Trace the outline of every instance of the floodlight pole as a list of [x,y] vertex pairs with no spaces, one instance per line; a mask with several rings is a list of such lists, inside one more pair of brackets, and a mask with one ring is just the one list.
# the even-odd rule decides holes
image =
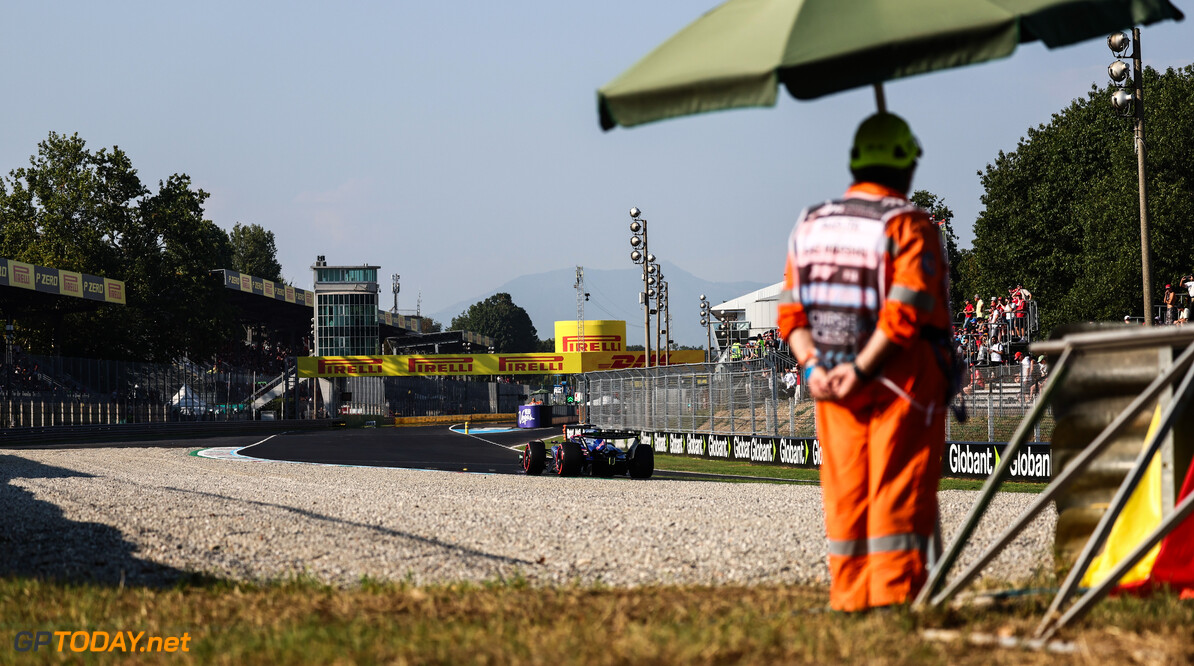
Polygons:
[[642,231],[643,243],[643,278],[644,286],[643,297],[644,319],[644,330],[645,334],[644,343],[644,368],[649,368],[651,365],[651,348],[650,339],[651,335],[650,306],[649,261],[646,260],[648,253],[646,224],[644,222]]
[[[641,217],[641,211],[636,207],[632,207],[629,212],[632,219],[631,230],[634,235],[631,239],[631,245],[637,250],[630,256],[635,263],[641,263],[643,268],[643,282],[644,288],[640,298],[644,309],[644,368],[649,368],[651,355],[650,336],[650,299],[649,266],[651,262],[648,246],[647,229],[647,221]],[[637,246],[641,244],[641,254],[638,254]]]
[[663,330],[662,319],[663,285],[662,273],[657,264],[654,272],[655,282],[655,306],[654,310],[656,315],[655,322],[655,334],[656,366],[661,365],[663,347],[661,341],[661,334]]
[[1137,26],[1132,32],[1134,50],[1132,55],[1133,63],[1134,132],[1138,166],[1138,188],[1139,194],[1143,297],[1145,321],[1146,326],[1153,326],[1153,308],[1151,282],[1150,238],[1148,218],[1146,173],[1146,150],[1144,136],[1143,70],[1140,42],[1140,30]]

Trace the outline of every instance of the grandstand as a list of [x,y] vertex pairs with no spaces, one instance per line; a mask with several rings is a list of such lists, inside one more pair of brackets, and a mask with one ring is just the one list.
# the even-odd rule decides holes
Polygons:
[[[203,420],[245,420],[259,418],[262,410],[278,412],[277,416],[310,418],[337,412],[323,405],[330,391],[296,379],[294,357],[310,355],[314,292],[225,269],[210,271],[211,285],[231,307],[245,337],[228,341],[211,359],[178,358],[172,363],[146,363],[32,354],[17,345],[11,333],[23,322],[47,320],[68,313],[123,306],[127,301],[123,281],[0,258],[0,309],[6,317],[5,351],[0,368],[0,386],[4,392],[0,407],[0,427],[12,427]],[[498,405],[509,408],[525,390],[517,386],[501,392],[455,384],[473,383],[439,379],[423,384],[412,377],[385,388],[385,410],[396,414],[445,413]],[[384,342],[393,352],[454,353],[492,346],[492,339],[466,331],[431,333],[429,320],[377,310],[378,347]]]

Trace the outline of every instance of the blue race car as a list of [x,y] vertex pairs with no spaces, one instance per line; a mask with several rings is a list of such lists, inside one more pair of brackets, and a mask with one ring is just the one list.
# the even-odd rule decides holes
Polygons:
[[622,431],[606,431],[590,428],[586,428],[555,445],[548,451],[543,440],[530,441],[522,453],[522,467],[528,475],[541,475],[545,469],[559,476],[573,476],[588,475],[605,478],[627,475],[631,478],[642,479],[650,478],[654,470],[654,450],[640,441],[637,433]]

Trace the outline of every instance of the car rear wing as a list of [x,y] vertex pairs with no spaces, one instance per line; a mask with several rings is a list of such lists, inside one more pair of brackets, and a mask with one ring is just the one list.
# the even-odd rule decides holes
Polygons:
[[641,433],[637,431],[627,430],[605,429],[589,424],[569,424],[564,427],[564,436],[569,439],[581,435],[589,437],[613,440],[639,440],[641,437]]

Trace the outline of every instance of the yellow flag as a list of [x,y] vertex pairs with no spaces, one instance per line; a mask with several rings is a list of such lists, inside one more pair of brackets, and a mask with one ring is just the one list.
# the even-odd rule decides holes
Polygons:
[[[1140,544],[1162,521],[1161,500],[1161,464],[1159,449],[1151,460],[1144,475],[1116,520],[1101,553],[1094,558],[1081,583],[1085,587],[1092,587],[1104,581],[1116,566]],[[1160,548],[1159,542],[1131,569],[1120,578],[1119,585],[1128,585],[1145,581],[1149,576]],[[1146,444],[1159,425],[1161,408],[1157,405],[1145,439]]]

